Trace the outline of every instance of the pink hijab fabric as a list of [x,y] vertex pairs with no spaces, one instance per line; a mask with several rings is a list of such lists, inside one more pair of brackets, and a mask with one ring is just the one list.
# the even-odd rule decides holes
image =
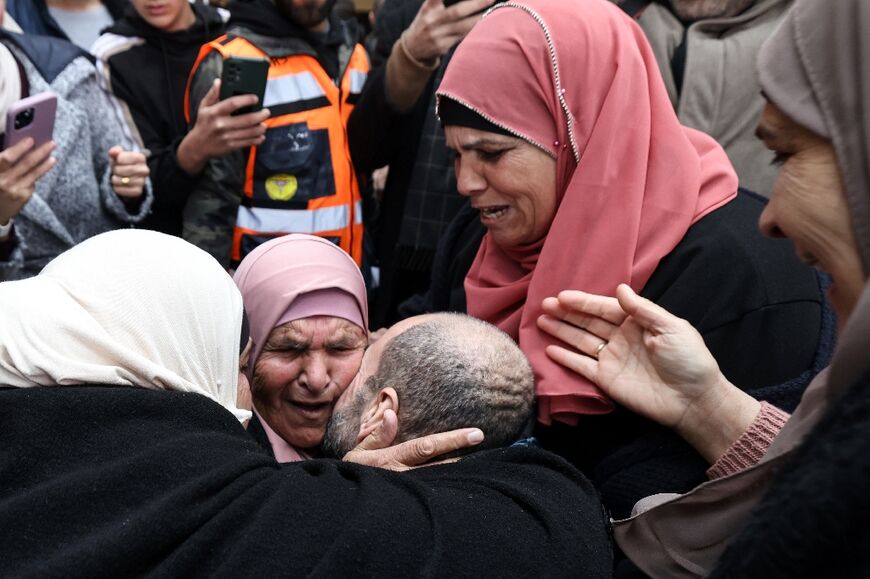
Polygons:
[[516,339],[530,360],[537,378],[538,421],[576,424],[579,415],[609,412],[614,405],[595,385],[549,360],[544,347],[556,341],[536,329],[542,300],[567,288],[611,296],[620,282],[641,290],[663,257],[673,250],[693,223],[736,197],[737,177],[722,148],[710,136],[679,125],[653,55],[641,29],[616,6],[604,0],[522,0],[494,6],[456,49],[437,94],[455,100],[556,158],[560,205],[546,238],[528,246],[502,248],[486,235],[465,282],[469,314],[493,323]]
[[[365,284],[358,266],[341,248],[323,238],[302,234],[291,234],[271,240],[259,246],[246,256],[235,273],[234,280],[242,295],[250,326],[251,337],[254,343],[248,370],[248,377],[252,382],[254,366],[272,329],[286,322],[314,315],[328,315],[345,318],[361,327],[368,334],[368,316]],[[305,455],[292,447],[272,430],[264,420],[260,419],[278,461],[283,462],[304,459]]]
[[[249,321],[251,337],[254,343],[249,366],[249,379],[252,379],[253,368],[268,336],[274,328],[283,323],[312,315],[332,315],[344,318],[359,325],[352,317],[362,321],[362,328],[368,336],[368,315],[365,283],[359,268],[350,256],[336,245],[323,238],[302,234],[290,234],[269,241],[259,246],[242,261],[233,278],[242,294]],[[358,313],[344,314],[346,299],[336,301],[342,306],[330,314],[309,308],[311,300],[303,298],[308,294],[330,289],[343,291],[352,297],[358,308]],[[293,311],[294,302],[301,299],[307,302],[304,313],[285,318],[285,313]]]

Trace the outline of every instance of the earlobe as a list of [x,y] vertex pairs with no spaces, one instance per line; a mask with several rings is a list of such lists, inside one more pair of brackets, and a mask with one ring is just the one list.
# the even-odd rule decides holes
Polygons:
[[390,387],[385,387],[375,396],[361,419],[360,428],[357,439],[357,443],[361,442],[381,425],[384,419],[384,412],[389,409],[394,411],[398,416],[399,408],[398,395],[394,389]]

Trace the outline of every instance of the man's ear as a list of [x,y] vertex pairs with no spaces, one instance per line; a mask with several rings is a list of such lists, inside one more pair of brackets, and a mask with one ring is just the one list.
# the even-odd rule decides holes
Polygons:
[[359,443],[375,430],[382,423],[385,410],[392,409],[398,416],[399,407],[398,395],[394,389],[390,387],[386,387],[379,391],[367,408],[364,413],[360,423],[360,428],[357,439],[357,443]]

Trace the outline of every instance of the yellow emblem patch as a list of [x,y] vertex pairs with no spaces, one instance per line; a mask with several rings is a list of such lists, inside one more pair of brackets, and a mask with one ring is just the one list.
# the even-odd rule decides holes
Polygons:
[[276,174],[267,178],[265,184],[266,193],[270,199],[278,201],[290,201],[295,195],[298,188],[298,183],[296,177],[292,175],[282,174]]

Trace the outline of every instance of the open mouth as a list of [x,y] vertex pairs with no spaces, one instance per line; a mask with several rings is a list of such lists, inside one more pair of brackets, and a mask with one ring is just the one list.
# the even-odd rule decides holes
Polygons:
[[509,206],[504,205],[502,206],[494,206],[482,208],[479,209],[482,218],[486,220],[494,220],[503,217],[508,210]]
[[306,418],[313,419],[321,418],[330,413],[332,406],[331,402],[313,403],[290,401],[289,404],[296,409],[297,412]]

